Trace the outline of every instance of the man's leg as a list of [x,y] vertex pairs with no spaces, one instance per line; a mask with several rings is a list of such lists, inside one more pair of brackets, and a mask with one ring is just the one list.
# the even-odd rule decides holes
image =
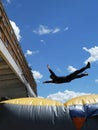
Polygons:
[[80,73],[81,73],[87,69],[90,68],[90,62],[88,62],[86,66],[78,70],[77,70],[71,74],[69,75],[71,76],[75,76],[79,74]]
[[87,73],[81,73],[83,74],[76,75],[74,78],[74,79],[79,78],[81,78],[85,76],[89,76],[88,75]]

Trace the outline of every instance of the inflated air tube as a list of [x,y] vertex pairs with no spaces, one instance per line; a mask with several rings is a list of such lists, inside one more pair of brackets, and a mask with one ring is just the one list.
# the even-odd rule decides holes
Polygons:
[[72,127],[74,127],[73,123],[69,115],[69,112],[67,108],[62,104],[61,103],[46,99],[36,98],[20,98],[22,99],[17,99],[5,101],[0,104],[0,130],[61,130],[67,130],[67,129],[71,130],[75,129]]
[[0,130],[41,130],[39,129],[46,130],[98,130],[98,95],[88,95],[84,96],[81,96],[73,99],[63,104],[62,103],[47,99],[39,98],[22,98],[18,99],[8,100],[1,102],[0,103]]
[[75,98],[74,98],[64,104],[64,106],[66,106],[69,110],[71,118],[73,121],[76,127],[76,130],[98,130],[98,95],[84,95],[86,96],[82,96]]

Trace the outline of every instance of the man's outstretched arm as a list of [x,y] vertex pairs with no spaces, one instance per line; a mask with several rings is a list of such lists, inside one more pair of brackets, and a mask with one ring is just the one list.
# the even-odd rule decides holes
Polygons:
[[[53,78],[53,75],[55,77],[56,76],[54,72],[53,72],[48,64],[47,63],[47,67],[49,71]],[[51,78],[51,77],[50,76],[50,78]]]

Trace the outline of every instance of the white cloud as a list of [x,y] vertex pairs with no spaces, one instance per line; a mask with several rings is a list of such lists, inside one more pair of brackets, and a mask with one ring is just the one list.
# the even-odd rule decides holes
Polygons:
[[56,33],[60,31],[60,29],[58,28],[54,28],[56,29],[52,30],[52,33]]
[[42,35],[53,33],[56,33],[60,31],[60,29],[59,28],[51,29],[47,27],[49,26],[39,25],[39,27],[37,29],[33,30],[33,33],[37,34]]
[[28,56],[33,55],[39,53],[39,50],[34,51],[28,50],[27,50],[25,54],[25,56]]
[[69,27],[67,27],[63,30],[65,31],[69,30]]
[[34,55],[39,53],[39,50],[34,50],[36,51],[32,51],[33,56]]
[[70,72],[73,72],[77,70],[77,69],[72,66],[68,66],[67,70]]
[[39,41],[44,44],[45,44],[45,41],[42,39]]
[[32,51],[31,50],[27,50],[26,53],[26,57],[28,55],[32,55]]
[[7,3],[11,3],[11,0],[6,0]]
[[38,83],[39,81],[43,76],[39,71],[33,70],[32,71],[35,81],[36,80]]
[[96,79],[95,82],[98,83],[98,79]]
[[85,62],[85,64],[89,61],[90,62],[94,62],[98,61],[98,46],[94,46],[96,47],[91,47],[93,48],[88,49],[85,47],[82,48],[87,52],[89,52],[90,56]]
[[17,26],[15,22],[10,20],[10,22],[15,33],[18,40],[19,42],[21,38],[20,31],[19,27]]
[[81,95],[86,95],[91,93],[85,93],[77,92],[66,90],[63,92],[59,92],[52,94],[48,96],[47,97],[47,98],[58,101],[64,103],[69,100],[73,98]]

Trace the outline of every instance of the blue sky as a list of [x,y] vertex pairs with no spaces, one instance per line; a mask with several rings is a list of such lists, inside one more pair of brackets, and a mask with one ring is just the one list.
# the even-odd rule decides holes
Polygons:
[[[53,99],[62,100],[66,100],[70,98],[78,95],[92,93],[90,94],[98,93],[98,35],[98,0],[28,0],[28,2],[23,0],[2,0],[4,7],[12,25],[23,51],[28,63],[32,69],[33,74],[36,80],[37,85],[38,95],[44,97],[49,97]],[[43,84],[42,82],[49,79],[49,73],[47,69],[46,65],[49,64],[56,74],[62,76],[71,73],[74,69],[78,69],[84,66],[89,60],[91,63],[91,68],[87,70],[89,76],[84,77],[80,79],[73,80],[72,82],[58,85],[52,84]]]

